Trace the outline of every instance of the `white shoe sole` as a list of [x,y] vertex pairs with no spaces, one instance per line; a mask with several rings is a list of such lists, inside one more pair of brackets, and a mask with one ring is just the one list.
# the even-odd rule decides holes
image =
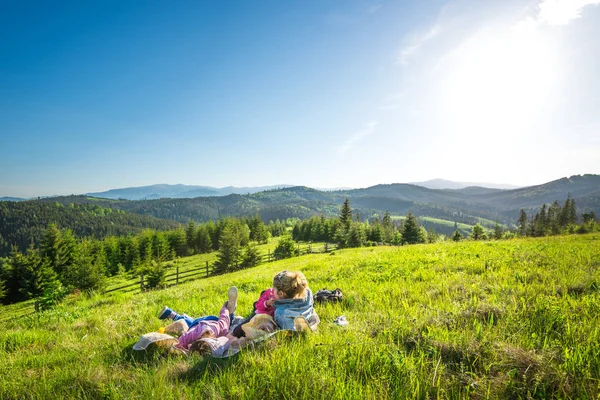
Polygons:
[[227,307],[231,314],[235,311],[237,304],[238,291],[236,287],[234,286],[233,286],[229,288],[227,293],[228,297],[228,300]]

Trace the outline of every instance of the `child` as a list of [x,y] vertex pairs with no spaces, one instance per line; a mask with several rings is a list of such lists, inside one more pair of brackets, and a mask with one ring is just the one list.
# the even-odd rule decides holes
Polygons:
[[270,288],[263,291],[260,296],[258,300],[254,304],[254,308],[249,317],[244,320],[238,325],[235,328],[232,333],[236,338],[245,337],[245,333],[241,325],[248,323],[255,315],[259,315],[264,314],[274,317],[275,310],[273,306],[274,305],[275,297],[273,288]]
[[304,275],[300,272],[282,271],[275,276],[273,280],[273,287],[275,298],[274,304],[275,310],[274,318],[279,327],[284,330],[293,330],[302,332],[306,332],[310,330],[315,330],[320,320],[313,307],[313,297],[307,281]]
[[211,316],[205,316],[194,319],[186,314],[179,314],[175,312],[171,309],[166,306],[158,313],[158,318],[162,320],[165,319],[172,319],[173,321],[184,320],[188,327],[189,328],[196,326],[199,322],[207,320],[210,321],[218,321],[218,317],[210,315]]
[[215,337],[208,335],[199,339],[190,345],[190,352],[194,351],[204,355],[210,355],[221,358],[235,354],[242,348],[246,346],[254,340],[265,336],[276,331],[278,328],[272,317],[267,314],[258,314],[241,327],[245,333],[245,337],[238,338],[230,334],[226,336]]
[[187,353],[190,349],[190,345],[200,339],[208,337],[219,338],[227,335],[231,321],[231,314],[236,310],[238,292],[236,287],[230,287],[228,290],[228,299],[222,307],[217,321],[211,320],[203,320],[179,337],[178,342],[171,347],[175,350]]

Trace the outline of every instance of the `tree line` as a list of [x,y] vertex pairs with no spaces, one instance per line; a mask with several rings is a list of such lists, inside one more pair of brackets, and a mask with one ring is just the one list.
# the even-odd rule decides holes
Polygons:
[[[163,271],[162,264],[175,258],[221,250],[221,246],[227,247],[231,242],[231,235],[235,236],[237,246],[250,246],[251,242],[258,243],[266,243],[270,237],[282,235],[296,220],[276,221],[265,225],[257,214],[249,218],[224,218],[215,222],[200,224],[190,221],[187,226],[165,231],[146,229],[137,235],[111,236],[99,240],[89,237],[77,239],[71,229],[60,229],[54,224],[50,224],[44,231],[37,247],[32,243],[22,252],[17,245],[13,245],[7,257],[0,259],[0,298],[5,303],[13,303],[34,298],[42,299],[42,306],[52,304],[72,290],[89,291],[103,289],[107,277],[123,273],[147,274],[158,277]],[[221,265],[227,266],[227,261],[220,257]]]
[[596,217],[595,213],[592,211],[585,212],[578,216],[575,201],[570,195],[561,208],[559,201],[555,201],[549,206],[543,204],[540,211],[529,217],[523,209],[520,210],[520,215],[518,219],[518,234],[522,236],[541,237],[539,236],[557,235],[565,233],[588,233],[597,230]]
[[92,203],[84,204],[70,203],[66,205],[59,202],[49,200],[45,201],[0,202],[0,257],[4,257],[10,254],[15,244],[21,251],[27,249],[31,243],[39,245],[49,224],[53,223],[60,227],[69,227],[76,237],[88,237],[98,239],[110,236],[122,236],[139,234],[143,229],[164,230],[177,228],[180,224],[176,222],[158,219],[151,216],[129,213],[122,210],[104,207]]
[[292,238],[296,241],[320,241],[336,243],[339,248],[370,246],[378,244],[400,245],[407,244],[423,243],[436,240],[440,237],[433,231],[429,232],[419,224],[416,217],[410,211],[404,220],[394,221],[389,211],[386,211],[382,217],[373,217],[362,222],[360,212],[351,208],[350,202],[347,197],[342,205],[338,216],[326,218],[323,214],[296,223],[292,230]]

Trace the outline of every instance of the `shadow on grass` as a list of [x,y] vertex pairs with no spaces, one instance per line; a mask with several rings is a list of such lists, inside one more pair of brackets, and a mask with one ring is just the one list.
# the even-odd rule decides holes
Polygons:
[[178,374],[177,378],[182,381],[187,381],[191,382],[203,378],[204,376],[211,375],[211,376],[218,375],[231,368],[236,364],[241,354],[239,353],[227,358],[214,358],[207,356],[202,358],[191,368]]
[[121,350],[119,358],[123,361],[132,364],[156,365],[162,363],[169,356],[166,349],[151,344],[144,350],[134,350],[132,344],[126,346]]
[[234,367],[239,362],[246,352],[270,352],[276,347],[285,345],[294,341],[303,340],[305,336],[292,331],[278,331],[276,334],[264,340],[260,340],[246,347],[238,353],[227,358],[215,358],[208,356],[203,357],[191,368],[178,374],[178,379],[185,381],[196,381],[206,376],[213,376],[218,375]]

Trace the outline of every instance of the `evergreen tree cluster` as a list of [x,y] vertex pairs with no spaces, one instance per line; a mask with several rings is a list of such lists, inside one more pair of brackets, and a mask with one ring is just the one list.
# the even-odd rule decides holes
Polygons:
[[292,230],[292,240],[310,242],[315,241],[334,242],[341,248],[350,247],[359,247],[367,245],[384,244],[395,245],[404,244],[423,243],[427,241],[428,235],[424,228],[420,226],[415,216],[410,211],[405,221],[400,223],[392,221],[391,214],[387,210],[383,217],[376,217],[361,223],[359,214],[351,209],[349,199],[346,198],[340,210],[339,217],[325,218],[322,214],[297,223]]
[[255,246],[249,249],[249,242],[265,243],[274,231],[277,235],[287,229],[286,224],[278,221],[265,226],[258,215],[250,218],[225,218],[218,221],[201,224],[190,222],[184,227],[163,231],[147,229],[136,235],[110,236],[100,240],[89,237],[78,240],[70,229],[58,229],[55,224],[50,224],[42,233],[38,248],[32,242],[23,254],[17,246],[13,245],[7,257],[0,259],[0,297],[6,304],[35,298],[55,300],[66,293],[75,289],[86,291],[102,289],[106,277],[126,272],[149,274],[156,277],[158,286],[162,273],[162,262],[189,255],[209,252],[222,249],[218,265],[224,266],[223,270],[230,270],[233,265],[246,267],[258,264],[259,256]]
[[519,235],[536,237],[552,235],[558,235],[564,233],[586,233],[598,229],[595,213],[592,211],[581,214],[581,218],[579,218],[576,207],[575,200],[569,196],[561,208],[559,201],[555,201],[549,206],[543,204],[539,211],[529,219],[525,211],[521,208],[518,222],[518,231]]
[[4,301],[8,303],[16,302],[34,298],[40,299],[42,308],[48,307],[58,301],[69,291],[74,289],[91,290],[99,289],[103,286],[105,278],[105,255],[94,242],[87,239],[78,243],[70,230],[61,231],[55,225],[51,224],[44,233],[40,248],[36,249],[32,244],[23,254],[14,246],[10,255],[0,263],[0,279],[6,283]]
[[166,230],[175,228],[180,225],[173,221],[162,220],[149,216],[130,213],[117,209],[102,207],[93,203],[83,204],[72,203],[65,205],[58,202],[42,201],[26,201],[22,202],[0,202],[0,257],[6,257],[12,250],[12,246],[16,245],[23,252],[32,243],[39,245],[49,224],[55,224],[59,227],[69,227],[77,238],[89,237],[99,239],[110,236],[122,236],[140,233],[145,228],[156,230]]

